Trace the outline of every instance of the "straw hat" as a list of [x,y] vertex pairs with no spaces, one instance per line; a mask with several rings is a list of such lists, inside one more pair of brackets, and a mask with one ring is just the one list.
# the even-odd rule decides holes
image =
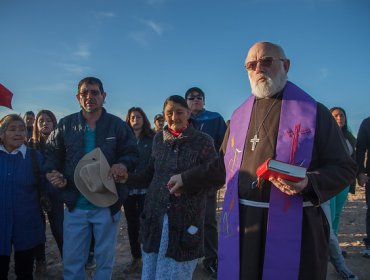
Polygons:
[[118,195],[114,180],[112,179],[108,179],[108,173],[110,169],[110,166],[100,148],[96,148],[81,158],[76,167],[74,174],[74,180],[77,188],[90,202],[99,207],[109,207],[118,201]]

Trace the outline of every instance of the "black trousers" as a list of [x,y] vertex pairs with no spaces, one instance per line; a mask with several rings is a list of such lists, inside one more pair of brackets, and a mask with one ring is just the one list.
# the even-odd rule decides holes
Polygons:
[[[49,195],[52,206],[51,211],[47,213],[51,231],[57,244],[61,256],[62,258],[63,236],[63,231],[64,209],[64,205],[59,193],[53,193]],[[36,261],[46,261],[45,248],[45,242],[35,248],[35,257]],[[45,213],[41,210],[41,215],[44,223],[44,227],[46,227],[46,218]]]
[[217,262],[218,256],[218,228],[216,216],[217,200],[217,191],[210,191],[207,196],[205,216],[204,229],[204,241],[205,257],[203,261],[203,265],[211,265]]
[[125,214],[127,222],[128,232],[131,254],[133,258],[141,258],[141,250],[139,240],[140,218],[140,216],[143,210],[145,198],[145,195],[129,195],[125,202],[123,203],[124,209]]
[[[42,243],[34,248],[34,254],[36,261],[46,261],[45,246],[46,248],[45,243]],[[46,216],[43,210],[42,209],[40,214],[43,222],[44,229],[45,231],[46,225]]]
[[365,188],[365,195],[367,208],[366,215],[366,236],[364,239],[365,244],[366,246],[370,246],[370,182],[367,182]]
[[[28,250],[22,251],[18,251],[14,253],[15,271],[15,275],[17,276],[17,280],[33,280],[33,272],[34,252],[34,248]],[[0,255],[0,280],[8,280],[8,275],[10,260],[10,256]]]

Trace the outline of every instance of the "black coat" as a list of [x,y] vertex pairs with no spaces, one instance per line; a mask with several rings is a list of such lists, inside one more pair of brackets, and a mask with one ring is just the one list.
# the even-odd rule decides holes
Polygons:
[[[56,128],[49,137],[46,145],[45,158],[45,170],[49,172],[54,169],[62,173],[67,180],[67,186],[61,190],[61,195],[69,210],[73,210],[79,196],[79,192],[74,183],[74,171],[79,161],[85,154],[85,141],[84,141],[86,126],[86,121],[81,112],[72,114],[61,119]],[[96,123],[95,132],[95,146],[101,149],[110,165],[120,163],[124,164],[129,171],[134,169],[138,158],[138,151],[134,135],[128,125],[116,116],[107,113],[104,108],[102,114]],[[111,207],[112,214],[116,213],[120,209],[121,201],[119,201]]]
[[[174,259],[177,261],[187,261],[199,258],[204,255],[203,240],[204,229],[203,228],[205,213],[206,192],[199,190],[177,197],[170,195],[167,184],[171,176],[203,163],[209,162],[217,158],[217,154],[215,150],[212,138],[208,135],[195,129],[190,126],[177,138],[168,132],[167,128],[155,135],[153,143],[152,155],[148,169],[140,174],[130,174],[127,184],[132,185],[145,185],[150,183],[146,196],[144,208],[141,218],[140,241],[143,245],[143,250],[148,253],[159,251],[162,230],[163,216],[167,213],[169,221],[169,242],[166,256]],[[196,234],[191,234],[187,231],[191,225],[197,229]]]

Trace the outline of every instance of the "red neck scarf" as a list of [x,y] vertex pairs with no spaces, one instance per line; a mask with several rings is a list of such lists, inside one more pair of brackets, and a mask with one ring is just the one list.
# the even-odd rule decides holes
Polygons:
[[187,126],[179,130],[172,130],[172,129],[168,127],[168,129],[169,133],[176,137],[176,138],[180,135],[181,135],[184,130],[190,125],[188,123]]

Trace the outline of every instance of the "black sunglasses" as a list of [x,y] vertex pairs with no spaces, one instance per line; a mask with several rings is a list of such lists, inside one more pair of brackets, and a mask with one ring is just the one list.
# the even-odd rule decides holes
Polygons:
[[201,96],[197,96],[193,97],[189,97],[186,99],[191,100],[197,99],[198,100],[203,100],[203,97]]
[[261,58],[255,61],[251,61],[246,63],[245,67],[247,70],[254,71],[256,70],[258,62],[263,67],[271,67],[274,61],[284,61],[287,59],[275,59],[271,57],[264,57],[266,58]]
[[90,90],[84,89],[86,90],[83,90],[80,92],[79,93],[80,96],[84,98],[86,98],[89,92],[91,92],[89,93],[93,96],[97,96],[101,94],[102,93],[98,90]]

